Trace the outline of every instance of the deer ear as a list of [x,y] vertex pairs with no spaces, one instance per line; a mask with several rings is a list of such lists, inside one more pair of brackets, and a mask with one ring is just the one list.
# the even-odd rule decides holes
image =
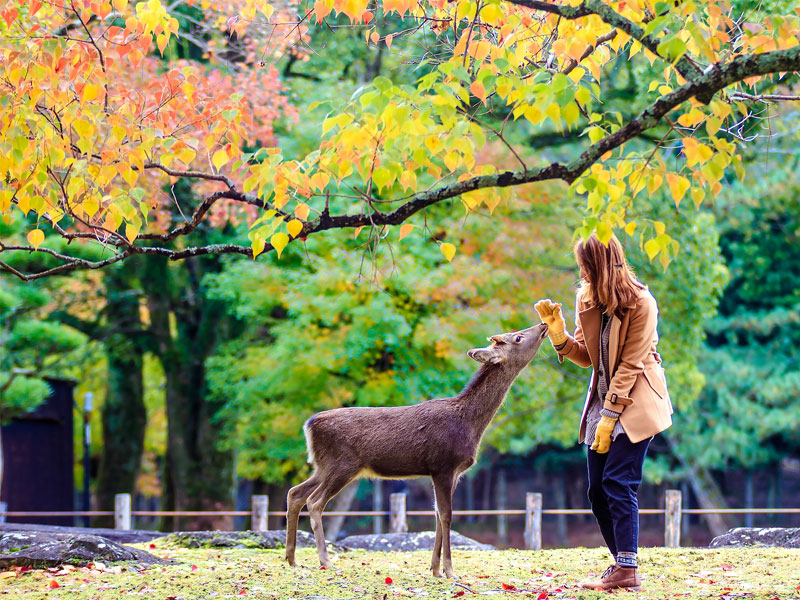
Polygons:
[[468,351],[468,356],[477,362],[495,364],[502,362],[505,359],[491,348],[475,348]]
[[474,360],[478,362],[486,362],[489,357],[490,352],[484,348],[473,348],[467,352],[468,356]]

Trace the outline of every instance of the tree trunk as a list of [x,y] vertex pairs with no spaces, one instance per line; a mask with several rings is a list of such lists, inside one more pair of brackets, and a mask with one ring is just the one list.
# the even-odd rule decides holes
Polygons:
[[[555,489],[556,505],[558,509],[563,510],[567,508],[567,482],[565,472],[562,470],[557,477]],[[559,545],[563,547],[568,547],[569,543],[568,539],[566,515],[560,514],[556,516],[557,522],[557,536]]]
[[[746,469],[745,474],[745,508],[750,509],[754,508],[754,494],[753,469]],[[745,527],[752,528],[754,523],[753,514],[748,512],[745,516]]]
[[[138,296],[131,284],[133,278],[132,263],[121,268],[106,272],[105,279],[107,304],[104,310],[108,331],[103,340],[108,366],[105,400],[102,409],[102,421],[103,439],[98,476],[95,488],[97,510],[114,510],[114,495],[118,493],[134,493],[141,462],[147,418],[144,402],[143,367],[143,349],[140,338],[142,325],[140,317]],[[98,517],[92,520],[95,527],[113,527],[113,517]]]
[[[220,303],[208,300],[203,293],[199,259],[190,259],[171,269],[163,259],[152,257],[148,262],[143,284],[147,294],[151,320],[151,330],[156,341],[154,351],[163,366],[166,380],[165,390],[168,433],[162,508],[166,510],[218,511],[230,508],[233,504],[234,489],[232,452],[218,450],[217,445],[221,426],[213,421],[219,406],[206,397],[205,362],[224,333],[219,330],[225,309]],[[176,529],[231,529],[232,517],[199,516],[162,522],[162,526]]]
[[[694,491],[699,508],[706,509],[727,508],[727,503],[718,485],[707,468],[702,467],[687,459],[678,449],[676,444],[672,438],[664,435],[673,455],[687,471],[687,478]],[[724,515],[719,513],[708,513],[703,516],[712,535],[716,537],[725,533],[732,527]]]
[[[360,479],[356,479],[339,492],[333,500],[328,506],[328,510],[332,512],[349,511],[355,498],[360,483]],[[327,518],[324,527],[326,538],[331,541],[335,541],[338,537],[341,530],[344,524],[346,517],[342,516],[333,516]]]
[[[2,440],[2,425],[0,421],[0,493],[2,492],[3,482],[3,476],[4,460]],[[2,502],[2,495],[0,495],[0,502]],[[6,518],[2,516],[3,520]]]

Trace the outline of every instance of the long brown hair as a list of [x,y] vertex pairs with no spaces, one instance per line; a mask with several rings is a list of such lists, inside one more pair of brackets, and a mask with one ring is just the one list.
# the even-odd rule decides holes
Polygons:
[[621,319],[625,310],[634,306],[640,290],[647,287],[637,280],[633,271],[626,259],[623,247],[617,238],[613,234],[607,245],[602,243],[593,233],[589,238],[577,242],[574,249],[575,258],[578,264],[585,272],[586,276],[582,282],[579,294],[580,299],[590,305],[599,307],[608,315],[615,315]]

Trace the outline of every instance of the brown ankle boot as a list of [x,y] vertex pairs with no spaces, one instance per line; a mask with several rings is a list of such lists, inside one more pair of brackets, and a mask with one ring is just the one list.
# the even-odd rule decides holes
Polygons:
[[641,582],[637,568],[629,567],[623,567],[616,564],[608,568],[599,579],[585,581],[580,583],[581,588],[605,591],[622,588],[637,590],[641,589]]

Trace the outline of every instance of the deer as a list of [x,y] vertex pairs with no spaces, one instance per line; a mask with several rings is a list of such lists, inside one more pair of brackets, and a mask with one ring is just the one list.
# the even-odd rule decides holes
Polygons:
[[350,482],[360,477],[394,479],[430,477],[433,483],[436,520],[436,530],[430,570],[435,577],[441,576],[442,562],[445,576],[454,578],[450,545],[453,494],[460,476],[475,463],[482,436],[503,402],[513,382],[534,357],[547,333],[547,325],[543,323],[529,328],[489,337],[490,346],[468,350],[468,356],[481,364],[467,385],[454,397],[432,399],[411,405],[390,407],[346,407],[327,410],[313,415],[303,425],[309,462],[314,468],[308,480],[291,488],[287,495],[286,561],[295,567],[296,538],[300,510],[307,505],[321,567],[331,568],[322,523],[322,512],[329,501]]

